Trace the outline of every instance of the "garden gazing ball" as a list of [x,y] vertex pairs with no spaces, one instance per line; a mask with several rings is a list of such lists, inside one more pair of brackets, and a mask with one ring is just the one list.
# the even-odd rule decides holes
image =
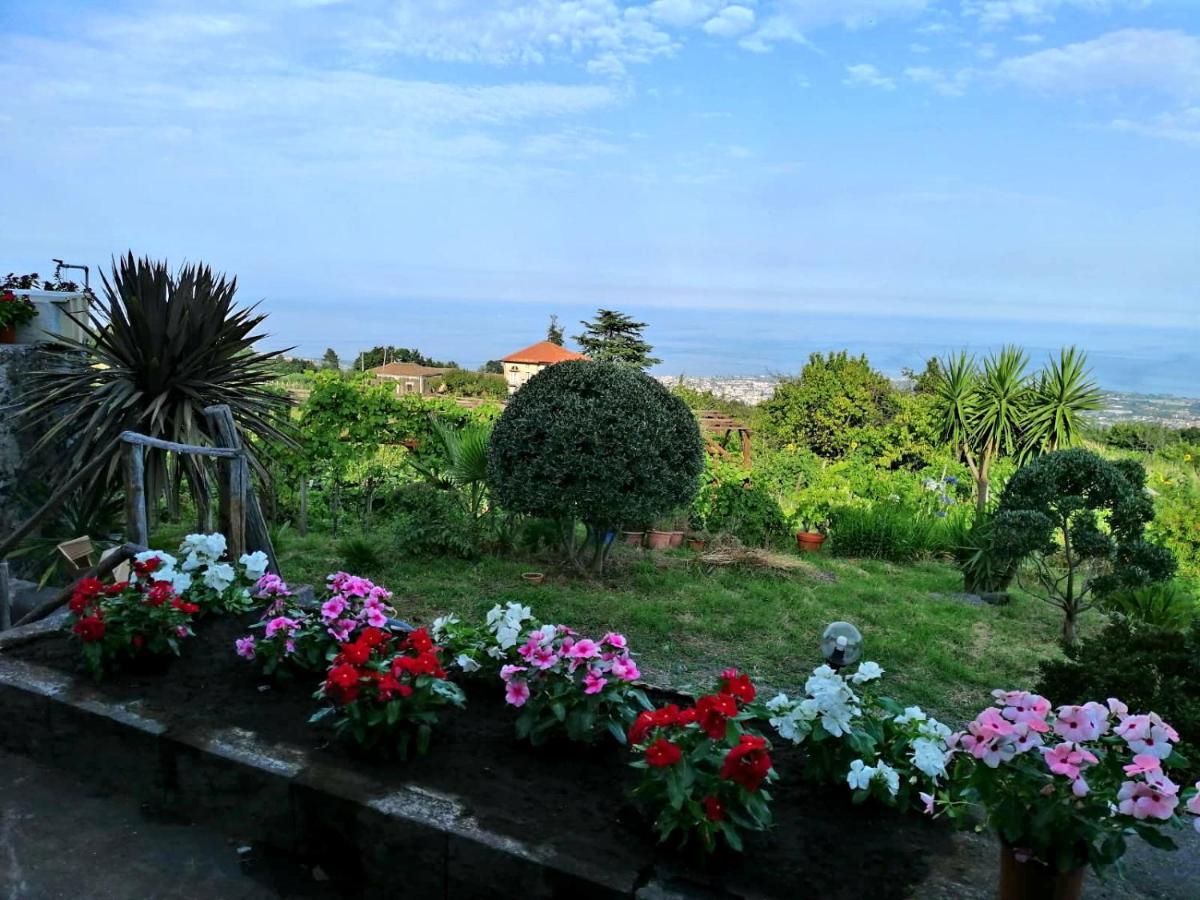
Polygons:
[[862,653],[862,635],[854,625],[846,622],[835,622],[826,627],[821,639],[821,652],[828,664],[836,669],[852,664],[860,658]]

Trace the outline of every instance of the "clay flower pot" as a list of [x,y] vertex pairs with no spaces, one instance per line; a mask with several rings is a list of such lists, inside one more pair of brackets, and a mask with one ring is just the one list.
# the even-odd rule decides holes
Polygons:
[[682,546],[685,535],[685,531],[670,531],[670,541],[669,543],[670,547],[675,548]]
[[641,547],[645,533],[642,531],[624,531],[622,534],[623,541],[628,545],[636,547]]
[[538,585],[542,584],[545,578],[545,574],[540,572],[526,572],[521,575],[522,579],[527,583],[533,585]]
[[687,540],[688,548],[694,551],[701,552],[706,548],[707,541],[703,539],[698,539],[695,538]]
[[826,538],[823,534],[816,532],[797,532],[796,539],[798,549],[803,552],[819,552]]
[[667,531],[651,530],[646,534],[646,542],[649,549],[656,550],[661,550],[668,549],[671,544],[672,532]]
[[1086,869],[1082,867],[1066,872],[1060,872],[1045,864],[1032,859],[1020,861],[1012,848],[1002,845],[1000,853],[1000,869],[999,900],[1077,900],[1081,897]]

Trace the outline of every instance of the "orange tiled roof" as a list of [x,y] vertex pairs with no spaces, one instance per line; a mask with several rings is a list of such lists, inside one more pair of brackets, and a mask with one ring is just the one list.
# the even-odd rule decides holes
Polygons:
[[553,364],[569,360],[587,360],[584,355],[547,341],[542,341],[502,358],[502,362],[513,363],[540,364]]

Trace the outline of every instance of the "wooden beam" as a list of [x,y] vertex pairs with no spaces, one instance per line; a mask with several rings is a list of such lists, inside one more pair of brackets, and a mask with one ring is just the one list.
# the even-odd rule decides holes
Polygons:
[[234,506],[229,512],[231,522],[240,516],[240,544],[242,548],[235,557],[233,540],[227,532],[230,545],[229,556],[234,560],[244,552],[261,550],[268,556],[268,570],[279,574],[278,561],[264,516],[252,483],[248,459],[230,409],[227,405],[221,404],[206,408],[204,412],[213,424],[218,442],[222,445],[238,452],[237,473],[232,476],[231,495],[236,495]]
[[127,443],[124,449],[126,538],[131,542],[146,547],[149,542],[147,509],[145,487],[145,446],[138,443]]
[[69,585],[54,597],[34,608],[15,624],[19,626],[40,620],[56,610],[70,599],[79,580],[91,577],[101,579],[108,576],[120,565],[147,549],[145,546],[127,542],[96,565],[81,573],[79,579]]
[[120,439],[126,443],[172,452],[228,459],[235,459],[242,455],[243,451],[239,448],[233,448],[221,446],[213,447],[181,444],[156,438],[131,431],[121,432]]

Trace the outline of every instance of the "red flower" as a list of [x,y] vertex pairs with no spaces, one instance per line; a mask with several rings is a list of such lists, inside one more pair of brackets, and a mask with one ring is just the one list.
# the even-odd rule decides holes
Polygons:
[[732,696],[742,704],[752,703],[756,696],[756,690],[748,675],[740,674],[737,669],[730,668],[721,673],[721,692]]
[[80,636],[83,641],[90,642],[101,640],[105,633],[105,625],[98,613],[97,614],[81,619],[74,626],[73,631]]
[[645,757],[650,766],[661,767],[669,767],[679,762],[682,757],[680,749],[674,744],[664,739],[660,738],[645,749]]
[[738,745],[732,748],[725,757],[719,775],[720,779],[733,781],[750,791],[756,791],[771,770],[772,762],[768,753],[765,739],[757,735],[743,734]]
[[628,739],[630,744],[635,745],[641,743],[649,732],[655,728],[665,727],[679,723],[682,714],[676,705],[671,704],[657,710],[641,712],[629,730]]
[[719,798],[710,795],[703,798],[703,804],[706,818],[710,821],[715,822],[721,822],[725,817],[725,810],[724,805]]
[[386,632],[379,628],[369,626],[362,629],[358,638],[358,642],[370,648],[385,644],[389,640],[389,636]]
[[140,576],[145,576],[153,573],[161,566],[161,560],[159,557],[152,557],[143,561],[133,561],[133,568],[135,573]]
[[737,704],[731,695],[722,693],[700,697],[696,704],[696,711],[697,721],[710,738],[718,740],[725,736],[727,726],[727,719],[737,715]]
[[413,690],[410,686],[399,681],[391,673],[382,675],[377,684],[377,688],[380,699],[386,701],[391,699],[395,696],[406,697],[411,696]]
[[179,610],[188,615],[192,615],[199,611],[199,605],[185,601],[181,598],[176,596],[171,599],[171,604],[175,609]]
[[90,599],[98,597],[104,589],[103,585],[99,579],[93,577],[89,577],[81,580],[76,586],[74,593],[77,596],[83,596]]
[[143,635],[139,634],[134,634],[131,638],[131,644],[136,649],[140,649],[144,645],[145,639]]
[[72,596],[68,603],[68,607],[71,612],[79,617],[89,605],[90,598],[85,595],[75,592]]
[[357,697],[360,672],[354,666],[346,664],[334,665],[330,672],[324,687],[325,693],[339,704],[349,703]]
[[370,656],[371,650],[371,646],[364,643],[360,640],[353,643],[345,643],[340,645],[341,652],[338,659],[355,666],[361,666],[365,664]]
[[406,648],[415,650],[419,653],[423,653],[432,650],[434,645],[426,629],[417,629],[409,633],[402,646]]
[[129,581],[122,581],[106,586],[102,591],[108,596],[115,596],[119,595],[129,587]]
[[153,606],[159,606],[168,601],[174,601],[175,595],[171,585],[166,582],[156,582],[147,593],[146,602]]

